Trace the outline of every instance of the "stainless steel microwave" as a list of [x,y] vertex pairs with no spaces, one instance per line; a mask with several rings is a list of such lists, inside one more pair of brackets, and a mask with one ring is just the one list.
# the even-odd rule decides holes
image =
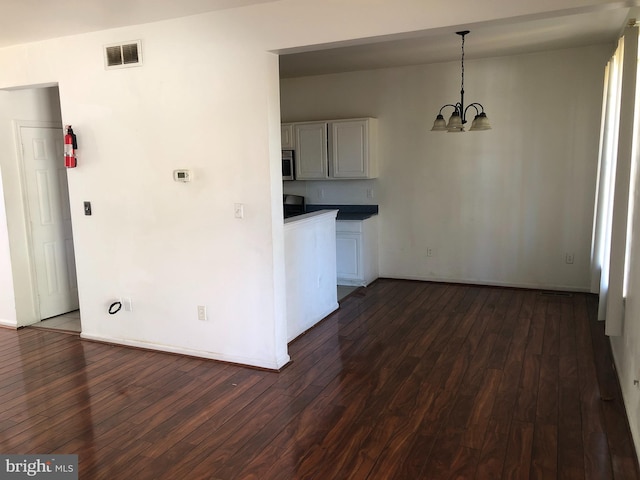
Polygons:
[[294,150],[282,150],[282,178],[286,181],[295,180],[294,169]]

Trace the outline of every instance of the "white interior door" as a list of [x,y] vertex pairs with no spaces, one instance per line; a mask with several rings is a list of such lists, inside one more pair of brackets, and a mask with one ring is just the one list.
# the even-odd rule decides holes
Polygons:
[[31,228],[31,243],[34,262],[40,313],[41,319],[59,315],[78,309],[79,305],[68,190],[67,175],[63,159],[63,134],[61,128],[20,127],[20,132],[23,150],[23,160]]

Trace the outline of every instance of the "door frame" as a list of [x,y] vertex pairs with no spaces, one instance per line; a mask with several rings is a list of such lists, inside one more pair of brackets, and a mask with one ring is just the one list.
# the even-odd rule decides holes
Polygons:
[[[27,120],[13,120],[14,135],[16,156],[18,165],[19,178],[21,197],[21,207],[24,220],[26,238],[28,239],[26,247],[28,268],[28,293],[30,301],[31,311],[28,319],[23,323],[18,322],[18,327],[30,325],[41,321],[39,294],[37,282],[35,257],[33,247],[32,224],[28,201],[28,195],[21,130],[23,127],[28,128],[48,128],[59,129],[62,135],[63,130],[63,126],[62,122]],[[71,223],[73,229],[73,217]]]

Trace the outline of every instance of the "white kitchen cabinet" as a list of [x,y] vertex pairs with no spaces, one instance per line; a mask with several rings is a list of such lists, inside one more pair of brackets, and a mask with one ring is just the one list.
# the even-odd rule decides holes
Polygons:
[[326,122],[307,122],[294,124],[294,141],[296,146],[295,153],[296,180],[319,180],[328,178],[328,145],[327,141],[328,137],[328,126]]
[[356,119],[354,120],[346,120],[334,121],[330,123],[330,134],[329,142],[331,146],[330,157],[330,177],[338,179],[364,179],[377,177],[377,150],[374,142],[370,142],[370,138],[377,138],[377,124],[375,119]]
[[373,118],[352,119],[294,123],[293,127],[296,156],[296,178],[300,180],[356,179],[376,178],[378,174],[377,147],[377,120]]
[[365,220],[336,220],[336,260],[338,285],[366,286],[378,278],[378,242],[377,219],[375,215]]
[[293,124],[289,123],[290,124],[281,124],[281,150],[292,150],[295,148],[294,137]]

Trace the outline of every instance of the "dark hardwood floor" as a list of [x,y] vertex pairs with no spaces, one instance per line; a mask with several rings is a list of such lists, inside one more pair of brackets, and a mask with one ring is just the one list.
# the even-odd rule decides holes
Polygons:
[[81,479],[262,479],[488,479],[557,479],[640,480],[634,450],[603,326],[595,320],[596,298],[585,294],[546,294],[528,290],[388,280],[380,280],[343,300],[340,310],[289,345],[293,362],[279,374],[215,362],[84,341],[73,335],[37,329],[0,330],[0,453],[78,453]]

